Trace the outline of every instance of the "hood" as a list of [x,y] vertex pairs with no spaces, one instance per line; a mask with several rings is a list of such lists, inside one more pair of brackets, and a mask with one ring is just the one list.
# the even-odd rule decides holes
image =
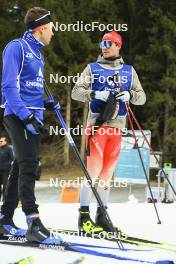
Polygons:
[[123,64],[124,64],[123,58],[120,56],[114,60],[113,61],[106,59],[101,55],[99,55],[97,59],[97,63],[103,64],[107,64],[112,67],[117,67],[122,65]]

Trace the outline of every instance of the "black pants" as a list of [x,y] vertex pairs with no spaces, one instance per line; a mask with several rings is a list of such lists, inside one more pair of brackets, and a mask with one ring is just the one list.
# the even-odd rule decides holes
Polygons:
[[13,148],[14,148],[15,160],[9,177],[5,194],[5,198],[3,204],[1,208],[1,213],[4,214],[7,219],[11,219],[18,204],[19,199],[21,201],[22,207],[23,212],[27,215],[35,213],[38,213],[38,205],[34,202],[36,201],[34,191],[35,187],[35,183],[38,165],[39,159],[39,155],[40,135],[34,135],[24,129],[22,122],[14,115],[9,115],[4,118],[4,125],[7,131],[12,142]]
[[1,171],[0,169],[0,200],[1,202],[1,198],[4,199],[5,190],[7,182],[7,181],[9,174],[9,169],[5,170]]

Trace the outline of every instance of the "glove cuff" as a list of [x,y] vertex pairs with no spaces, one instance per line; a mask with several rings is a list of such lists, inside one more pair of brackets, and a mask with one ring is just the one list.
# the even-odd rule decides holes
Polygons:
[[22,124],[26,125],[32,122],[35,118],[33,113],[30,115],[25,119],[21,121],[24,123]]

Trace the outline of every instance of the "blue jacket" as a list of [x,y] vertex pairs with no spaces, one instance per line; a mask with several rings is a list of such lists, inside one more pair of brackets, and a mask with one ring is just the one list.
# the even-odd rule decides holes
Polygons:
[[3,58],[2,81],[2,103],[5,108],[4,116],[14,114],[22,120],[26,119],[32,112],[41,120],[43,120],[44,102],[44,90],[43,86],[44,72],[44,59],[39,49],[45,45],[36,40],[30,32],[25,32],[23,38],[16,39],[10,42],[5,48],[3,52]]

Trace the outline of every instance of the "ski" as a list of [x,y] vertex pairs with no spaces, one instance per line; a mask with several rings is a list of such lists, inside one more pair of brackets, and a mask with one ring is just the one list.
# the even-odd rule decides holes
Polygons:
[[[119,250],[121,249],[117,247],[107,246],[95,245],[84,243],[79,243],[71,242],[67,242],[72,246],[76,246],[77,248],[77,246],[93,248],[102,249],[108,249]],[[23,236],[6,235],[0,235],[0,244],[3,241],[26,241],[26,238]],[[151,249],[145,250],[147,249],[136,249],[132,248],[134,249],[129,248],[127,249],[124,248],[121,250],[126,251],[136,251],[140,252],[145,251],[145,252],[152,251]]]
[[[125,261],[130,261],[134,263],[145,263],[154,264],[155,262],[134,258],[126,257],[110,253],[104,253],[96,250],[85,248],[85,245],[80,243],[79,244],[73,243],[68,243],[64,242],[57,245],[58,244],[49,244],[33,242],[30,242],[25,239],[25,237],[17,237],[11,236],[6,239],[0,239],[0,244],[15,246],[25,247],[43,249],[41,250],[47,249],[51,249],[61,251],[70,251],[85,254],[97,256]],[[123,249],[115,248],[113,248],[120,251],[124,251]],[[129,249],[125,249],[126,252]]]
[[[169,243],[165,242],[161,242],[134,237],[130,236],[118,237],[117,238],[110,236],[112,237],[105,236],[101,237],[97,235],[92,236],[89,234],[85,234],[77,230],[59,229],[54,229],[49,228],[50,232],[51,232],[55,235],[62,233],[62,234],[79,236],[92,238],[99,239],[104,239],[109,241],[113,241],[116,242],[118,238],[119,239],[124,243],[129,244],[145,247],[147,247],[151,249],[159,249],[165,251],[174,252],[175,254],[176,250],[176,244]],[[8,238],[10,239],[13,237],[19,237],[19,239],[25,238],[25,236],[15,236],[14,234],[10,235],[1,235],[0,233],[0,240],[7,240]],[[103,247],[106,248],[110,248],[108,247]],[[96,246],[91,246],[94,247]]]
[[[136,245],[140,246],[149,247],[155,249],[160,249],[165,251],[176,252],[176,244],[169,243],[150,240],[139,238],[137,237],[127,236],[123,238],[116,237],[118,238],[109,237],[103,236],[105,237],[101,237],[97,235],[94,235],[93,238],[98,239],[104,239],[110,241],[115,241],[118,239],[119,239],[124,243]],[[53,229],[49,228],[53,233],[56,232],[69,235],[83,236],[92,237],[90,234],[86,234],[82,233],[77,230],[60,229],[56,229],[52,230]],[[169,246],[171,248],[168,248]],[[167,245],[168,247],[166,247]]]

